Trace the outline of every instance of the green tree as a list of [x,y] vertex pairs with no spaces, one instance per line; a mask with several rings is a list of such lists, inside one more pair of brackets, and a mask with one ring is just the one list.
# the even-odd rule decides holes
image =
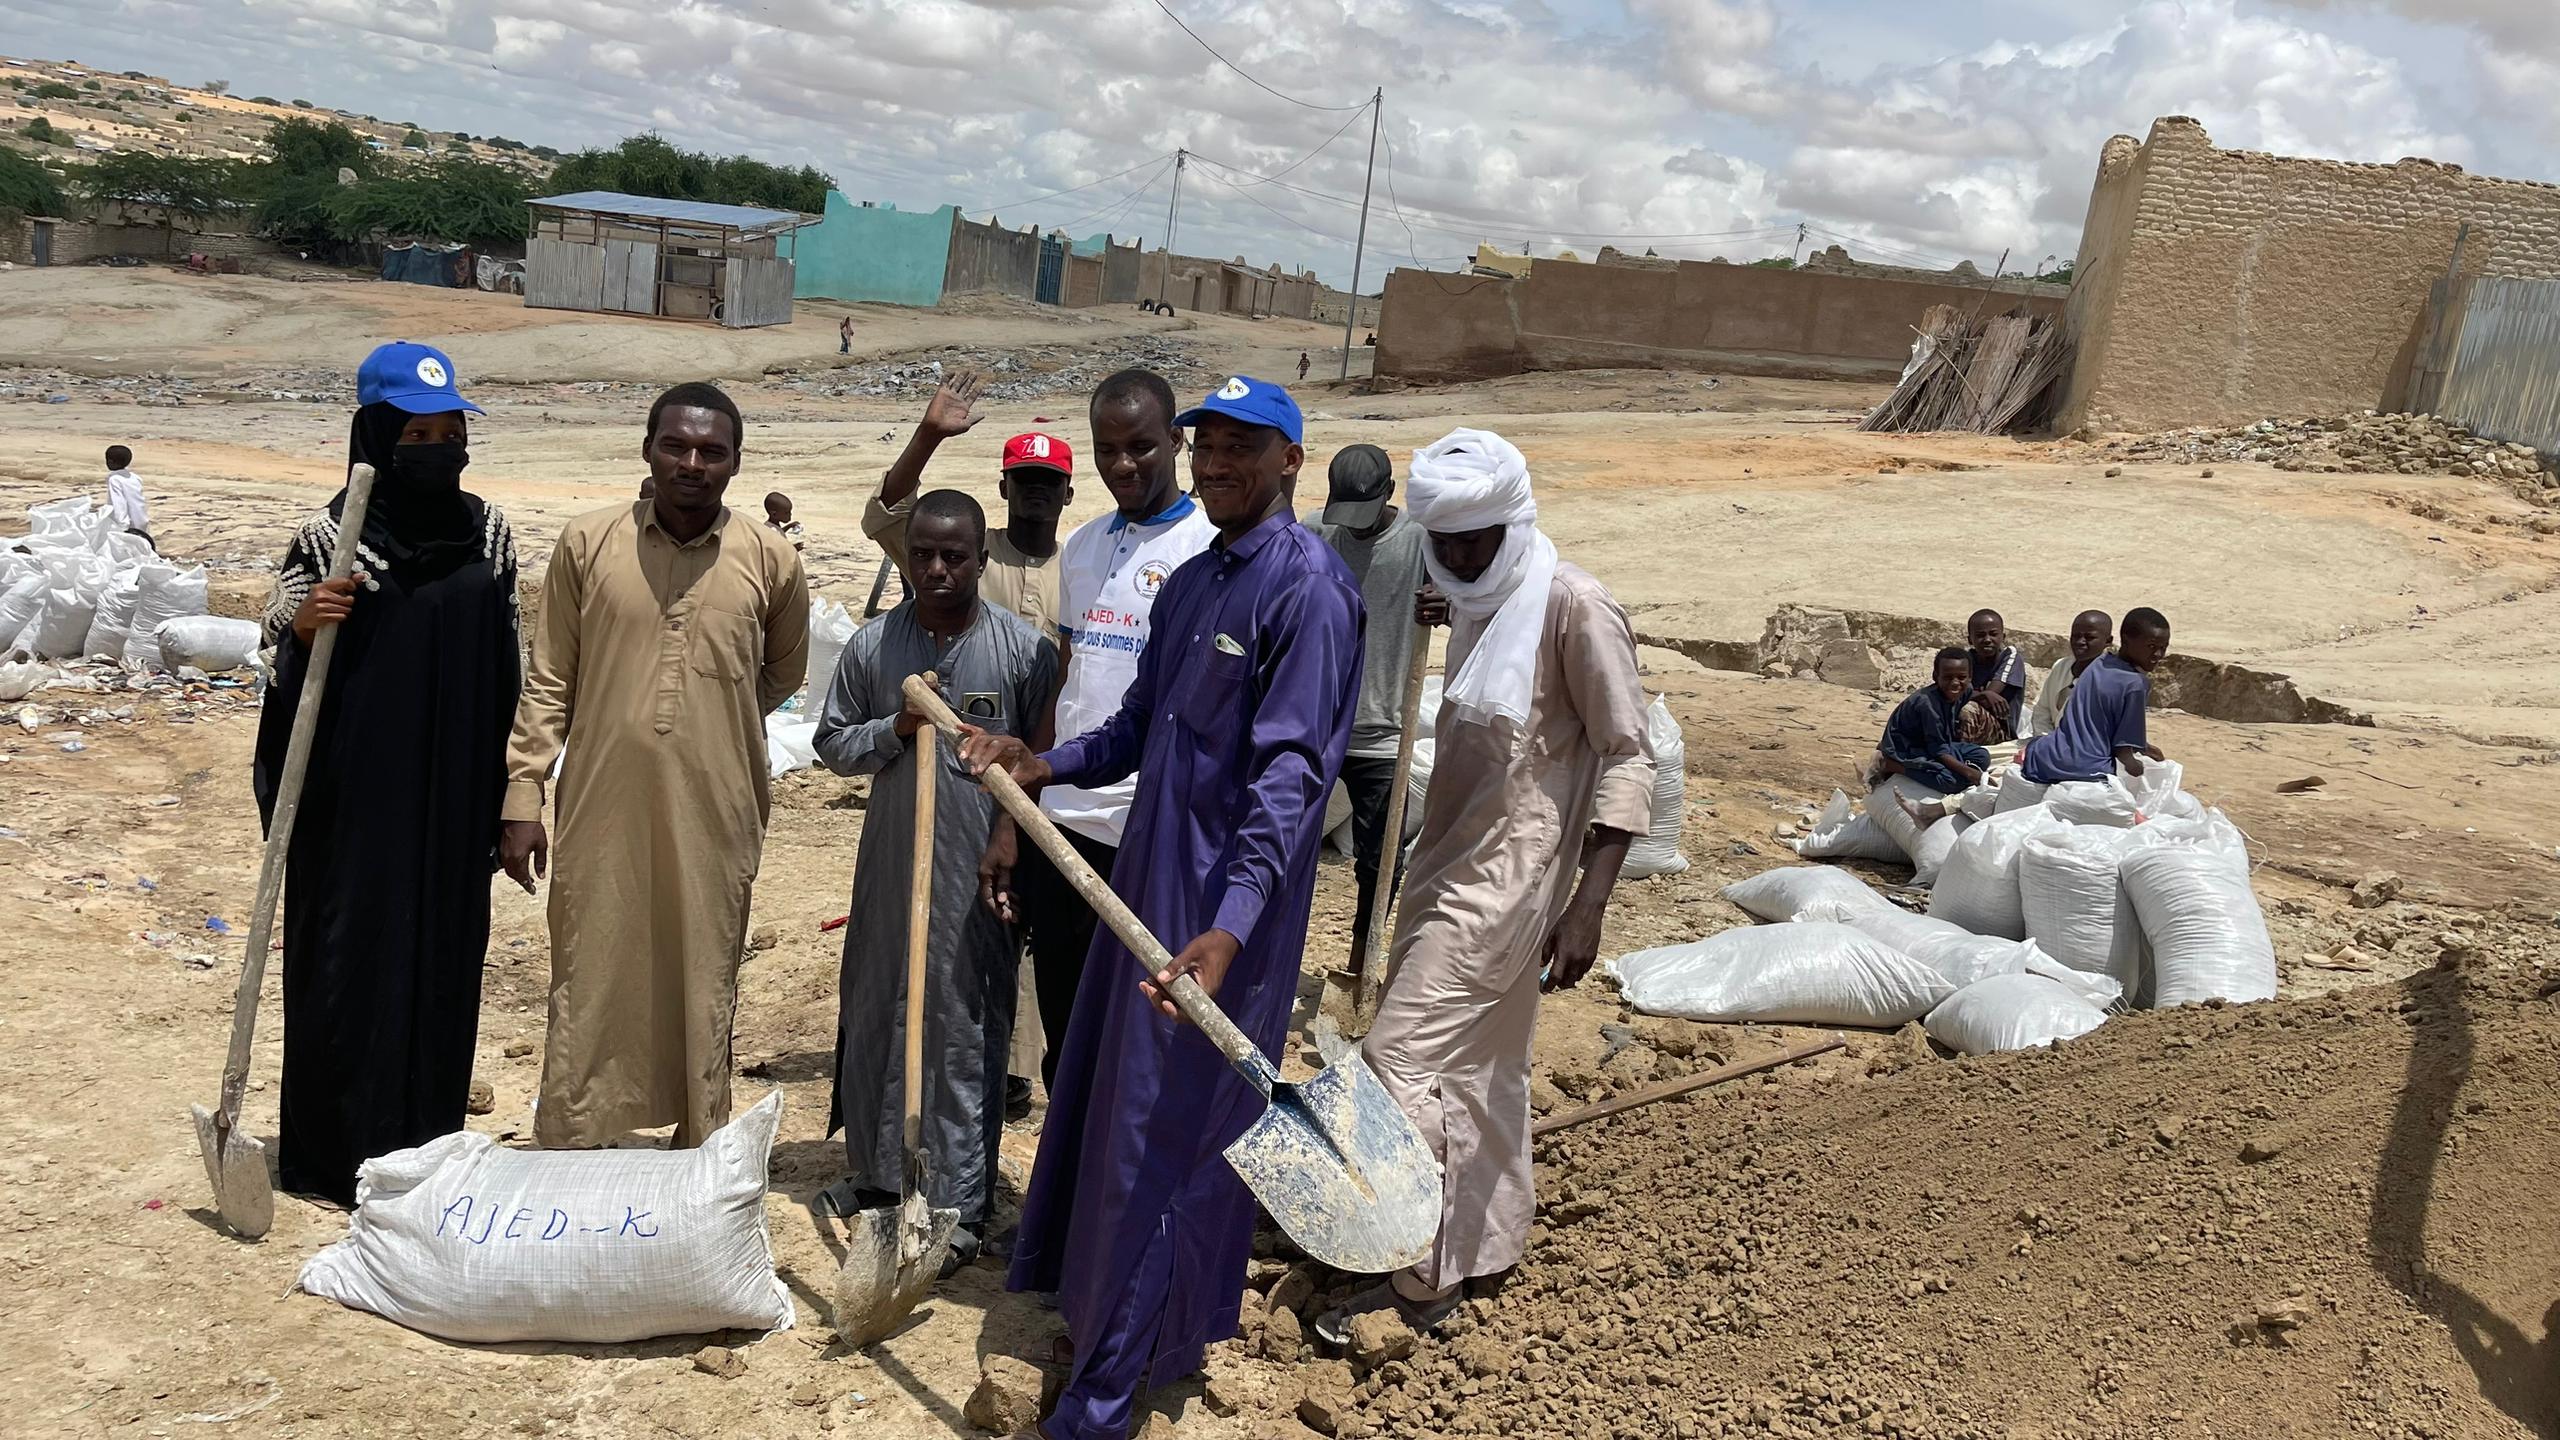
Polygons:
[[313,103],[305,99],[297,98],[291,102],[293,107],[298,109],[309,110],[314,108]]
[[93,78],[84,82],[80,88],[85,91],[94,92],[102,91],[104,87],[101,81]]
[[226,94],[230,88],[230,81],[217,79],[204,82],[199,88],[207,93],[218,96]]
[[526,233],[528,192],[520,175],[507,167],[449,157],[411,167],[398,174],[339,189],[330,207],[339,240],[415,238],[485,246],[520,242]]
[[814,213],[823,211],[833,178],[811,167],[783,168],[746,156],[714,157],[681,149],[655,133],[630,136],[610,150],[588,149],[562,159],[548,184],[556,194],[596,190],[662,198],[769,207]]
[[64,197],[52,174],[41,162],[8,149],[0,149],[0,220],[14,221],[29,216],[60,216],[65,212]]
[[69,85],[56,81],[46,81],[36,85],[29,93],[35,99],[53,99],[76,100],[80,97],[80,92]]
[[111,203],[156,208],[164,231],[174,232],[182,220],[198,225],[213,215],[238,206],[242,182],[236,165],[230,161],[127,151],[105,156],[82,172],[74,182],[82,197],[93,205]]
[[402,148],[412,150],[425,150],[430,148],[429,138],[417,128],[409,128],[402,141]]
[[33,143],[53,145],[69,145],[71,141],[67,135],[54,126],[44,116],[37,116],[29,122],[24,131],[25,137]]
[[250,103],[273,107],[282,103],[271,96],[253,96]]
[[375,174],[379,168],[380,158],[353,129],[340,122],[291,117],[275,121],[268,133],[269,166],[279,175],[324,177],[333,183],[340,168],[354,170],[360,179]]

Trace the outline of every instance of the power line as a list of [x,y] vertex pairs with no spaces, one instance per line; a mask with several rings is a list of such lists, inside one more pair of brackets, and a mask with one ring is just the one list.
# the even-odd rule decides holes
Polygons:
[[1158,161],[1171,159],[1171,155],[1159,155],[1141,161],[1125,170],[1082,185],[1008,202],[1003,205],[976,207],[991,215],[999,213],[1002,209],[1013,208],[1088,190],[1135,173]]
[[[1356,112],[1339,128],[1323,142],[1289,166],[1282,169],[1275,176],[1256,179],[1255,184],[1277,183],[1277,176],[1288,174],[1304,165],[1336,140],[1361,118],[1361,113]],[[1362,111],[1366,112],[1367,106],[1362,106]]]
[[1126,209],[1164,177],[1165,170],[1173,163],[1171,156],[1164,158],[1140,186],[1124,195],[1082,215],[1046,228],[1062,230],[1102,215],[1115,213]]
[[1228,167],[1199,155],[1195,152],[1192,158],[1199,160],[1208,168],[1204,173],[1241,197],[1265,210],[1291,225],[1324,239],[1344,244],[1353,243],[1350,239],[1319,230],[1269,204],[1240,185],[1223,173]]
[[1367,108],[1367,100],[1353,106],[1327,106],[1305,101],[1275,89],[1231,61],[1189,26],[1162,0],[1153,0],[1154,4],[1188,36],[1222,64],[1257,87],[1278,98],[1310,110],[1336,112],[1355,111]]

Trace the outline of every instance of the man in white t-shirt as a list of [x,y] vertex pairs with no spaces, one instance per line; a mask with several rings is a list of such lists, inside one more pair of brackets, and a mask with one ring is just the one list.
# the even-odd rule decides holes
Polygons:
[[[1059,560],[1059,624],[1067,663],[1050,725],[1031,742],[1040,749],[1094,729],[1117,712],[1138,668],[1156,596],[1178,566],[1206,550],[1218,532],[1199,505],[1179,488],[1180,431],[1172,424],[1177,408],[1169,382],[1149,370],[1133,369],[1113,374],[1096,387],[1089,409],[1094,465],[1117,505],[1113,514],[1084,523],[1061,544]],[[1025,932],[1046,1049],[1040,1065],[1044,1084],[1053,1077],[1096,926],[1096,914],[1035,847],[1021,843],[1011,820],[1000,818],[981,866],[982,898]],[[1087,789],[1053,784],[1042,791],[1040,805],[1097,873],[1109,878],[1136,783],[1135,776],[1110,786]]]
[[133,459],[131,450],[122,444],[107,447],[104,458],[108,469],[106,480],[108,504],[113,522],[125,531],[150,542],[147,507],[142,484],[131,468]]

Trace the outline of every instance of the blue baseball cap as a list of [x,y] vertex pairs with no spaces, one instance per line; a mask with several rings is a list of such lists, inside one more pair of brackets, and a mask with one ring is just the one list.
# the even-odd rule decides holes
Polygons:
[[1303,443],[1303,419],[1298,405],[1282,386],[1246,376],[1234,376],[1206,397],[1200,404],[1173,418],[1175,426],[1189,430],[1210,414],[1220,415],[1253,425],[1277,429],[1292,443]]
[[398,340],[377,347],[360,365],[357,380],[359,405],[386,403],[411,414],[433,414],[460,411],[486,413],[457,393],[453,367],[447,355],[431,346]]

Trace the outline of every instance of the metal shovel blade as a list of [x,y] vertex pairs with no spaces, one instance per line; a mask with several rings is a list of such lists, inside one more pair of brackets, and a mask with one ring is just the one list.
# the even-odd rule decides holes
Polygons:
[[1440,1225],[1442,1172],[1426,1141],[1355,1050],[1343,1055],[1303,1085],[1274,1082],[1268,1109],[1225,1152],[1226,1158],[1288,1237],[1307,1254],[1341,1271],[1360,1274],[1384,1274],[1416,1263],[1427,1253]]
[[274,1197],[263,1143],[235,1128],[223,1131],[216,1113],[200,1105],[189,1106],[218,1211],[226,1226],[244,1239],[260,1239],[270,1230],[274,1216]]
[[866,1209],[848,1218],[849,1233],[846,1257],[838,1277],[836,1326],[840,1339],[851,1348],[865,1348],[893,1333],[936,1283],[958,1219],[956,1209],[927,1209],[919,1193],[906,1204]]

